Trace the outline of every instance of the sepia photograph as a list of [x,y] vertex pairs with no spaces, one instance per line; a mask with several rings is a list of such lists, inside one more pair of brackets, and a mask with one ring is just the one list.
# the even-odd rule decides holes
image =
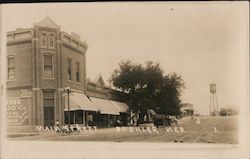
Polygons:
[[173,159],[192,158],[205,158],[245,159],[249,158],[250,125],[249,118],[249,2],[125,2],[59,3],[1,4],[1,11],[1,117],[1,159],[68,158],[84,159],[93,158],[169,158]]

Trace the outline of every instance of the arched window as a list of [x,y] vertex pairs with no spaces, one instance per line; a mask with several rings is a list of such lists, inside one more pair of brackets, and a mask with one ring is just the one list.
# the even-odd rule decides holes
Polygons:
[[55,39],[54,35],[50,35],[49,38],[49,46],[50,48],[54,48],[55,46]]
[[47,47],[47,38],[46,34],[42,34],[41,37],[41,46],[43,47]]

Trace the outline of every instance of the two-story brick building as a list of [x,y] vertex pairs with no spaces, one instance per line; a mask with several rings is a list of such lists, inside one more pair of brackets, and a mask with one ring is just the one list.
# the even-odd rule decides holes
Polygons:
[[24,29],[20,28],[7,33],[7,73],[7,95],[8,101],[7,116],[8,126],[10,127],[14,126],[31,127],[37,125],[54,125],[55,120],[64,121],[64,103],[63,88],[67,86],[74,90],[84,93],[86,86],[86,71],[85,56],[87,48],[87,44],[81,41],[79,36],[75,34],[68,34],[60,30],[60,26],[54,23],[50,18],[47,17],[39,23],[35,23],[33,28]]
[[[74,33],[70,34],[63,32],[59,26],[53,22],[50,18],[47,17],[38,23],[35,23],[33,27],[25,29],[19,28],[13,31],[7,32],[7,96],[8,100],[7,107],[7,124],[9,129],[14,128],[26,129],[27,128],[31,129],[38,125],[47,126],[54,126],[56,119],[61,123],[68,123],[67,95],[64,91],[64,87],[69,87],[72,92],[70,94],[70,122],[87,125],[94,119],[103,115],[109,122],[109,117],[113,115],[119,115],[126,112],[128,108],[126,104],[118,101],[124,101],[123,94],[108,87],[101,81],[94,82],[86,81],[86,56],[87,44],[81,41],[79,35]],[[111,99],[113,103],[111,104]]]

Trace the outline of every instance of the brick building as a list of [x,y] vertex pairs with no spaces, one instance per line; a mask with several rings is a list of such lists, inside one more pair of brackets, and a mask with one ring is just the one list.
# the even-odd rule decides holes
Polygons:
[[86,94],[92,102],[96,105],[97,105],[99,112],[97,113],[93,112],[89,114],[91,120],[90,120],[94,125],[103,126],[115,126],[115,122],[118,118],[125,126],[127,123],[127,121],[129,108],[125,101],[127,101],[127,95],[106,85],[101,75],[100,75],[93,81],[87,80],[87,87]]
[[[105,84],[103,80],[102,76],[98,76],[97,80],[91,81],[87,79],[87,85],[85,93],[80,93],[75,90],[69,94],[69,104],[68,102],[68,98],[65,98],[65,110],[64,108],[65,123],[68,123],[68,111],[70,111],[70,124],[90,125],[92,126],[94,125],[100,127],[109,127],[114,126],[117,119],[122,121],[123,125],[127,124],[127,116],[129,108],[125,102],[127,95],[119,91],[113,89]],[[68,106],[67,108],[68,103],[70,106],[68,110]]]
[[[102,81],[94,82],[86,81],[86,56],[87,44],[81,41],[79,35],[74,33],[70,34],[63,32],[58,25],[53,22],[50,18],[47,17],[38,23],[35,23],[33,27],[25,29],[19,28],[13,31],[7,32],[7,96],[8,100],[7,107],[7,116],[8,128],[16,129],[17,127],[21,129],[32,128],[38,125],[47,126],[54,126],[56,119],[61,123],[67,123],[68,119],[67,100],[67,96],[64,91],[64,87],[69,87],[72,92],[70,95],[70,122],[88,125],[94,115],[102,114],[102,111],[109,109],[116,112],[106,112],[103,114],[119,115],[126,112],[125,108],[128,106],[118,100],[124,101],[123,94],[108,87]],[[93,98],[102,101],[101,103],[93,101]],[[113,101],[113,105],[109,105],[113,98],[118,101]],[[94,89],[90,88],[94,85]],[[106,105],[102,103],[109,103]]]
[[19,28],[14,31],[7,32],[7,73],[7,96],[8,100],[7,107],[7,117],[8,127],[31,127],[37,125],[54,125],[55,120],[64,121],[64,117],[63,113],[64,109],[64,103],[63,88],[67,86],[74,90],[84,93],[86,86],[86,71],[85,56],[87,48],[87,44],[81,41],[79,36],[76,34],[68,34],[60,30],[60,26],[54,23],[50,18],[47,17],[38,23],[35,23],[33,27],[25,29]]

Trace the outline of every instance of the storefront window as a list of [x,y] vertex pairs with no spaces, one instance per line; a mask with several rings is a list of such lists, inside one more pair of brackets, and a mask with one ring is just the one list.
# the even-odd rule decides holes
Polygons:
[[75,123],[82,124],[83,124],[83,111],[81,110],[77,110],[79,111],[75,111]]

